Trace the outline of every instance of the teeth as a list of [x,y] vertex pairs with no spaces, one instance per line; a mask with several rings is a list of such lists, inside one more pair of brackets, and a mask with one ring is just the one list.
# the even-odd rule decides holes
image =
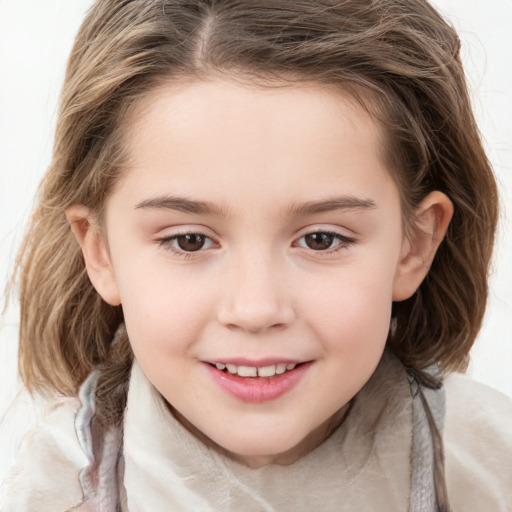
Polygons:
[[286,364],[278,364],[277,366],[276,364],[276,369],[275,373],[279,375],[279,374],[283,374],[286,370]]
[[236,365],[231,364],[227,364],[226,367],[229,373],[234,374],[238,373],[238,369]]
[[272,366],[267,366],[258,368],[258,376],[261,377],[271,377],[275,375],[276,373],[276,365],[270,365]]
[[215,367],[219,370],[227,370],[227,372],[234,375],[236,374],[242,377],[272,377],[276,375],[280,375],[286,372],[294,369],[297,365],[295,364],[287,364],[283,363],[279,364],[260,367],[238,366],[231,364],[215,363]]
[[258,369],[255,367],[238,366],[238,375],[242,377],[256,377],[258,374]]

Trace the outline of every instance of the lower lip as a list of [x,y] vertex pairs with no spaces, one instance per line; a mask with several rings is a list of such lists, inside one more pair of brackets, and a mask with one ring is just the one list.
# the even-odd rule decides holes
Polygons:
[[204,362],[204,364],[212,379],[224,390],[236,398],[242,401],[252,403],[260,403],[275,400],[292,390],[299,382],[313,363],[309,362],[301,364],[294,369],[273,377],[241,377],[235,374],[230,374],[220,370]]

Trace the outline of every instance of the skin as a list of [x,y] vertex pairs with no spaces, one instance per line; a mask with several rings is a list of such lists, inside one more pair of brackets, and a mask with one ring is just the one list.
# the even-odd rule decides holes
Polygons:
[[[251,467],[291,463],[322,443],[342,421],[347,405],[372,375],[381,357],[389,329],[392,302],[410,297],[424,278],[452,215],[451,201],[439,192],[430,193],[419,206],[413,236],[405,237],[399,191],[384,163],[381,129],[360,106],[346,94],[309,84],[275,88],[251,88],[227,81],[215,80],[159,87],[142,101],[129,119],[126,141],[129,157],[126,170],[106,204],[105,226],[98,226],[94,214],[81,204],[67,209],[67,217],[82,248],[91,281],[108,304],[122,304],[128,332],[136,358],[147,377],[169,403],[179,421],[208,444]],[[214,384],[203,362],[239,357],[289,359],[313,362],[295,387],[278,399],[256,404],[236,399]],[[198,251],[182,251],[183,232],[204,234],[204,245]],[[169,198],[206,202],[211,212],[180,201],[169,202]],[[324,232],[335,233],[324,245],[311,244]]]

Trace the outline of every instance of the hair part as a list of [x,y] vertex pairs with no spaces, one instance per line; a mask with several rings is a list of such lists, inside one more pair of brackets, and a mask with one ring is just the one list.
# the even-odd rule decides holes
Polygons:
[[133,357],[126,333],[113,345],[114,335],[123,323],[122,307],[112,307],[101,300],[87,277],[82,255],[65,218],[65,209],[72,204],[84,204],[101,216],[104,203],[122,173],[125,155],[123,121],[134,106],[159,85],[177,80],[202,80],[218,76],[264,87],[309,82],[332,86],[350,93],[384,126],[387,165],[401,192],[404,215],[412,226],[414,209],[431,190],[443,191],[454,203],[454,216],[426,279],[411,299],[393,304],[393,326],[387,343],[406,366],[419,370],[437,362],[445,369],[463,369],[467,365],[468,353],[481,326],[487,295],[487,279],[498,213],[495,181],[473,116],[459,53],[460,43],[456,33],[425,0],[131,0],[97,0],[86,17],[71,52],[62,95],[52,161],[39,190],[38,202],[17,262],[21,309],[19,370],[28,390],[74,394],[89,372],[101,365],[105,423],[113,423],[122,400],[123,386]]

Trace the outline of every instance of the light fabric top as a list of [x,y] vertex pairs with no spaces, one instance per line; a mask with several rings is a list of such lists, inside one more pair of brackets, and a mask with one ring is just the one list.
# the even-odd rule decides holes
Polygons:
[[[409,506],[412,417],[410,387],[401,364],[393,358],[384,358],[374,375],[357,396],[353,408],[343,424],[319,447],[292,465],[286,466],[271,465],[251,470],[205,446],[172,417],[159,394],[146,378],[137,363],[133,367],[124,426],[124,508],[130,512],[161,511],[294,511],[406,512]],[[444,436],[448,494],[453,512],[504,512],[512,510],[512,401],[500,393],[458,374],[452,374],[446,380],[446,412]],[[81,403],[76,399],[61,399],[50,404],[41,425],[26,436],[17,461],[8,481],[7,499],[2,512],[63,512],[81,503],[82,494],[78,479],[79,471],[89,463],[77,440],[73,422]]]

